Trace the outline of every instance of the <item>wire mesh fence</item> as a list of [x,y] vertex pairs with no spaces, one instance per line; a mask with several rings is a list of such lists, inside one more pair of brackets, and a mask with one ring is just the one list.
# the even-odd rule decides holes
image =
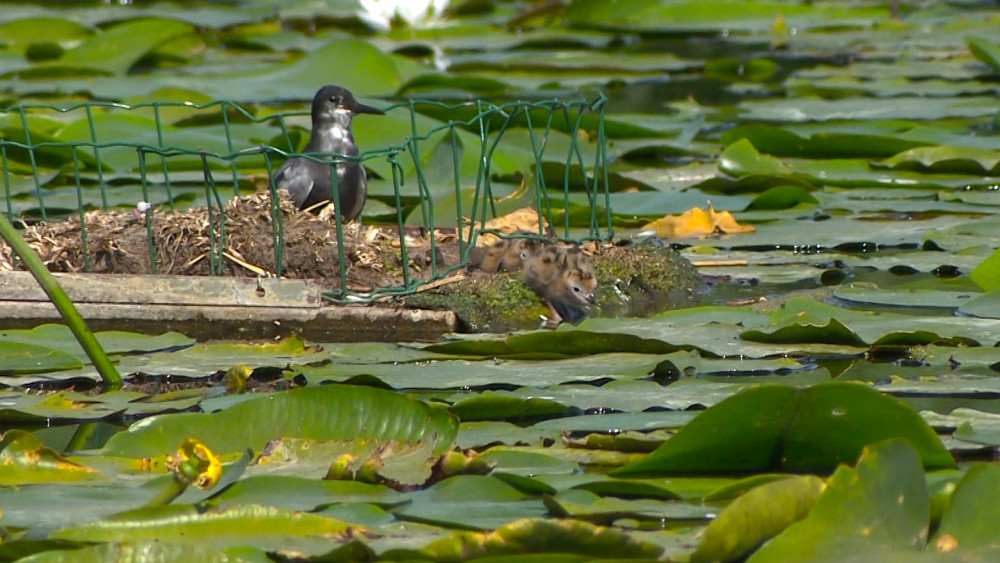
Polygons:
[[[354,128],[360,155],[302,153],[309,134],[309,113],[215,101],[202,104],[163,101],[130,105],[91,102],[62,107],[44,104],[21,104],[0,110],[0,155],[7,216],[27,229],[26,235],[53,270],[165,274],[243,274],[326,278],[331,290],[326,296],[334,302],[361,302],[413,292],[464,267],[483,232],[512,236],[489,228],[488,221],[517,209],[532,208],[539,218],[536,236],[556,236],[562,240],[605,239],[612,237],[603,98],[591,100],[445,103],[415,99],[385,108],[386,116],[366,116],[355,121]],[[345,162],[360,162],[369,172],[369,201],[360,224],[344,224],[337,213],[315,215],[298,211],[280,195],[271,177],[288,157],[302,157],[334,167]],[[8,252],[6,268],[18,266]]]

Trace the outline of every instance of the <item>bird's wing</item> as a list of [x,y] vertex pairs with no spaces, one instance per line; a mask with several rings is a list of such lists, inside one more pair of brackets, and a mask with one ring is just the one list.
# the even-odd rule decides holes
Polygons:
[[313,187],[314,181],[309,173],[308,168],[300,159],[292,159],[285,163],[274,175],[274,183],[277,188],[286,190],[296,206],[301,208]]

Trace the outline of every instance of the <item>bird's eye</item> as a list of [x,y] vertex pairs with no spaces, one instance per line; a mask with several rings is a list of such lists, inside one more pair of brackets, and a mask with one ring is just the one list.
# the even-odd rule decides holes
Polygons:
[[579,286],[574,285],[573,287],[572,285],[572,290],[576,293],[580,293],[581,289]]
[[329,98],[330,102],[336,105],[340,105],[341,101],[340,97],[336,95],[334,95]]

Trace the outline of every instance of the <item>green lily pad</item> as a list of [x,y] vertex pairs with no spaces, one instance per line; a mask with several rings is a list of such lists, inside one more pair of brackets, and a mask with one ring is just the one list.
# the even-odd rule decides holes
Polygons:
[[995,43],[983,38],[974,36],[967,36],[966,39],[970,52],[979,60],[990,65],[996,70],[1000,70],[1000,47]]
[[[306,546],[309,538],[322,539],[328,542],[332,538],[346,540],[351,534],[362,531],[344,522],[314,514],[254,505],[244,505],[201,513],[191,506],[182,505],[141,509],[120,514],[104,520],[58,530],[49,535],[51,539],[116,543],[149,541],[176,542],[218,548],[249,545],[267,549],[274,549],[287,545]],[[315,544],[309,552],[320,548]]]
[[692,563],[738,560],[753,550],[756,546],[781,532],[791,525],[806,517],[813,507],[825,486],[823,480],[813,476],[798,476],[785,478],[758,486],[736,499],[706,528],[703,540],[691,557]]
[[56,44],[62,48],[69,48],[75,43],[85,39],[95,33],[92,29],[70,19],[54,17],[34,17],[9,21],[0,25],[0,41],[4,42],[8,49],[22,54],[34,45],[50,42]]
[[876,305],[938,309],[953,309],[958,308],[969,302],[981,294],[975,292],[947,291],[927,289],[897,290],[873,289],[858,287],[838,287],[833,294],[838,298],[846,301]]
[[75,369],[83,366],[82,362],[73,355],[47,347],[21,342],[13,342],[0,340],[0,374],[7,375],[17,375],[39,373],[47,373],[64,370]]
[[961,305],[958,309],[960,313],[976,317],[991,319],[1000,319],[1000,290],[995,289],[984,294],[978,296]]
[[410,494],[411,502],[392,511],[401,518],[466,530],[484,530],[497,528],[512,520],[543,515],[545,511],[540,498],[524,494],[502,480],[490,476],[458,475],[444,480],[424,490]]
[[113,74],[124,74],[142,57],[165,41],[193,31],[193,27],[188,23],[170,19],[150,18],[125,21],[87,39],[83,44],[66,52],[56,64],[74,69],[96,69]]
[[433,560],[453,561],[474,558],[484,558],[519,557],[545,555],[545,560],[560,561],[557,557],[561,554],[576,554],[590,558],[599,557],[619,559],[657,559],[662,552],[662,547],[636,539],[616,529],[600,527],[571,519],[558,521],[536,518],[528,518],[507,523],[488,535],[466,532],[438,540],[420,550],[420,555]]
[[776,470],[797,471],[823,471],[856,457],[867,444],[892,437],[902,437],[914,445],[927,468],[954,467],[954,462],[937,437],[916,412],[897,400],[858,384],[833,382],[816,385],[803,390],[766,385],[742,392],[707,410],[644,460],[613,470],[612,475],[709,473]]
[[747,560],[754,563],[794,560],[812,554],[822,553],[823,560],[831,561],[857,557],[869,557],[877,553],[887,556],[891,553],[915,553],[922,550],[926,541],[928,527],[929,499],[919,456],[904,440],[894,439],[874,444],[864,452],[855,468],[841,466],[833,475],[808,516],[771,540]]
[[755,124],[750,124],[737,127],[725,133],[720,139],[723,144],[730,145],[740,139],[747,139],[761,152],[780,157],[835,158],[861,157],[886,158],[915,147],[931,144],[925,141],[901,139],[896,136],[842,132],[838,131],[814,132],[808,136],[803,136],[787,128]]
[[392,507],[407,501],[403,495],[385,486],[351,481],[317,480],[294,476],[259,475],[247,478],[241,480],[215,497],[221,508],[238,505],[253,504],[278,507],[294,510],[313,511],[324,506],[336,503],[367,503],[383,507]]
[[3,434],[0,444],[0,485],[9,486],[36,483],[68,482],[72,483],[100,481],[107,479],[104,475],[90,467],[73,462],[61,456],[51,449],[46,447],[31,433],[19,430],[10,430]]
[[632,518],[640,520],[692,520],[707,519],[713,515],[716,510],[712,507],[674,501],[670,502],[656,499],[641,499],[631,500],[609,497],[602,497],[580,488],[567,490],[546,498],[546,505],[552,513],[558,516],[580,519],[596,523],[608,524],[620,518]]
[[458,429],[458,421],[443,410],[430,408],[426,404],[389,391],[371,388],[336,385],[317,388],[306,388],[253,398],[216,413],[184,413],[147,419],[112,437],[99,452],[104,455],[127,457],[150,457],[172,453],[184,439],[197,438],[217,454],[242,451],[249,447],[259,452],[269,440],[282,437],[298,437],[317,440],[350,440],[362,438],[434,443],[435,456],[450,448]]
[[985,291],[989,292],[1000,288],[1000,251],[996,251],[977,266],[969,275],[972,280],[981,288]]
[[751,175],[788,175],[791,171],[778,159],[768,155],[761,154],[750,141],[744,138],[729,145],[719,157],[719,169],[733,176],[740,177]]
[[949,505],[934,536],[929,543],[929,549],[941,553],[967,554],[972,557],[986,559],[995,557],[1000,550],[992,535],[992,531],[987,524],[996,515],[996,503],[1000,486],[1000,467],[988,464],[980,464],[971,468],[958,484],[951,497]]
[[866,347],[868,344],[842,323],[836,319],[830,319],[826,325],[804,324],[797,323],[792,325],[779,328],[770,333],[759,330],[750,330],[741,334],[741,338],[754,342],[775,343],[813,343],[836,344],[857,347]]
[[[223,549],[178,543],[169,543],[156,540],[143,542],[104,543],[70,551],[50,550],[20,560],[33,563],[63,563],[70,560],[80,563],[98,563],[106,561],[125,561],[130,559],[149,561],[153,560],[172,561],[198,561],[206,563],[222,563],[233,561],[266,563],[269,559],[264,549],[241,546]],[[64,544],[70,542],[51,542]]]
[[597,354],[607,352],[626,352],[650,354],[668,354],[676,351],[680,348],[661,341],[639,338],[635,336],[582,330],[561,332],[535,332],[522,335],[512,336],[504,340],[467,340],[428,346],[425,350],[436,353],[477,356],[530,358],[535,357],[555,358],[560,357]]
[[521,399],[507,396],[498,396],[489,392],[454,403],[450,411],[455,414],[463,421],[490,420],[561,415],[570,413],[574,410],[557,402],[538,398]]
[[1000,175],[1000,159],[993,150],[965,147],[939,146],[937,147],[920,147],[907,150],[883,161],[879,165],[894,169],[927,171],[928,172],[996,176]]
[[806,190],[798,186],[790,185],[784,186],[776,186],[768,189],[753,199],[744,210],[778,210],[789,209],[804,204],[815,204],[819,201]]

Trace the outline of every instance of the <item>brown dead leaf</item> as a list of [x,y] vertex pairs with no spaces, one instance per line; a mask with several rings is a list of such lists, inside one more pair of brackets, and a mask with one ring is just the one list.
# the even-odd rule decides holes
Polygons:
[[[485,223],[484,229],[493,229],[505,234],[511,234],[520,231],[525,231],[533,233],[539,233],[539,217],[536,210],[529,207],[525,207],[503,216],[497,217]],[[501,239],[497,236],[489,233],[485,233],[477,238],[477,246],[483,247],[492,245]]]

